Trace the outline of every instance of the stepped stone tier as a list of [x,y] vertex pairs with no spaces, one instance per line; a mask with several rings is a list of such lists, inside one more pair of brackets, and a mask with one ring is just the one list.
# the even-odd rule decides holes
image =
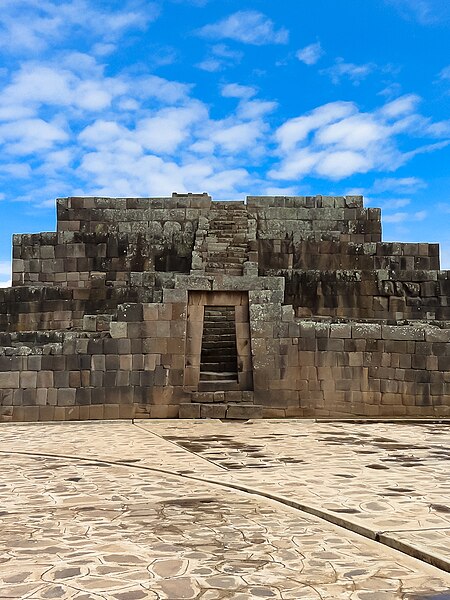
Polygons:
[[244,201],[215,202],[206,194],[175,194],[170,198],[112,198],[76,197],[57,199],[57,232],[13,236],[13,287],[0,290],[0,421],[29,421],[130,418],[387,417],[450,417],[450,272],[440,270],[437,244],[381,242],[380,209],[363,207],[363,197],[249,197]]

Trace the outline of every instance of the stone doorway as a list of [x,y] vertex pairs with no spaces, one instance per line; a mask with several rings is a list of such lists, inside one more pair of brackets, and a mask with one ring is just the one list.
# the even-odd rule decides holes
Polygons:
[[184,387],[186,391],[253,390],[253,382],[249,317],[248,292],[215,292],[189,291]]
[[199,391],[206,391],[238,389],[238,363],[236,335],[235,306],[229,305],[222,306],[206,305],[204,309],[203,330],[201,352]]

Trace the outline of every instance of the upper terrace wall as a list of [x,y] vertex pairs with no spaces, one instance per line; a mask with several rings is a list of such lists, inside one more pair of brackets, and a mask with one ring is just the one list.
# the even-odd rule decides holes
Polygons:
[[374,271],[348,270],[325,271],[307,270],[269,271],[267,274],[284,276],[286,281],[285,296],[285,304],[292,304],[299,317],[321,316],[330,317],[340,317],[354,319],[383,319],[400,320],[404,319],[437,320],[450,320],[450,271],[402,271],[394,272],[381,269]]
[[[231,206],[230,203],[213,202],[207,194],[174,194],[173,198],[85,198],[81,197],[61,198],[57,200],[57,233],[48,233],[13,236],[13,285],[55,285],[65,287],[88,287],[91,272],[106,272],[106,280],[125,284],[130,283],[130,273],[160,271],[189,272],[197,228],[207,229],[216,207]],[[301,240],[346,242],[361,243],[376,242],[382,238],[379,209],[364,209],[361,197],[318,197],[248,197],[247,209],[249,216],[254,219],[256,235],[260,242],[261,268],[270,268],[275,265],[266,258],[268,254],[274,258],[286,250],[287,239],[293,244],[293,262],[298,263],[298,255],[309,256],[309,246],[306,255],[298,245]],[[278,265],[287,269],[292,265]],[[305,268],[317,268],[311,264]],[[325,249],[318,247],[318,253]]]
[[246,198],[248,212],[257,220],[257,238],[282,241],[288,238],[294,243],[303,240],[320,241],[324,240],[361,243],[381,241],[381,213],[379,208],[363,208],[363,200],[362,196],[332,197],[319,196],[311,197],[306,196],[292,197],[270,197],[250,196]]
[[153,288],[133,287],[120,288],[106,287],[101,280],[99,286],[86,289],[75,289],[52,287],[30,287],[24,286],[0,289],[0,332],[24,332],[56,330],[60,331],[82,327],[84,315],[114,313],[120,303],[127,302],[152,301],[154,297]]
[[26,285],[41,284],[74,287],[87,287],[91,272],[106,272],[108,281],[129,283],[131,272],[173,271],[189,272],[193,247],[199,220],[212,203],[208,195],[199,195],[176,198],[156,198],[152,199],[126,198],[63,198],[57,200],[57,233],[47,233],[31,235],[15,235],[13,241],[13,285]]
[[[285,304],[292,303],[298,316],[329,316],[378,319],[450,319],[448,275],[439,271],[439,249],[437,244],[381,243],[380,209],[364,209],[362,197],[262,197],[248,196],[246,207],[256,246],[259,275],[277,275],[286,278]],[[205,234],[216,215],[236,203],[212,201],[207,194],[176,194],[171,198],[65,198],[57,200],[58,232],[13,236],[13,286],[51,286],[75,288],[107,287],[128,288],[121,293],[124,299],[136,300],[136,289],[159,290],[169,284],[155,280],[154,273],[189,273],[197,232]],[[26,307],[8,306],[11,317],[6,326],[53,322],[33,298],[30,310],[34,317],[26,317]],[[70,319],[60,319],[61,323],[70,321],[75,327],[79,322],[80,307],[75,302]]]
[[346,269],[370,270],[387,269],[393,271],[433,270],[440,270],[439,244],[383,242],[362,243],[335,241],[303,241],[295,243],[290,240],[258,239],[259,268],[261,273],[276,269],[296,269],[333,270]]

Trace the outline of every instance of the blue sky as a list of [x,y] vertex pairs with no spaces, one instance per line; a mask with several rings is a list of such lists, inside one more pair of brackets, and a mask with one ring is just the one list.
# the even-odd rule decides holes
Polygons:
[[15,232],[52,231],[55,227],[54,198],[71,195],[137,196],[171,195],[173,191],[209,192],[216,199],[243,199],[247,194],[328,195],[363,193],[369,206],[382,206],[385,240],[441,242],[442,265],[450,269],[450,2],[446,0],[283,0],[279,2],[263,0],[2,0],[0,19],[0,283],[9,281],[11,235]]

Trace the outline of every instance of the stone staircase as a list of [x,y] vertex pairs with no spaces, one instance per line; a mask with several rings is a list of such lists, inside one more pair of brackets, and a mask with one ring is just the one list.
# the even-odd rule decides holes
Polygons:
[[235,316],[235,306],[218,306],[206,305],[204,309],[204,320],[201,351],[200,380],[197,391],[191,392],[190,402],[180,403],[179,418],[204,418],[245,420],[249,419],[262,418],[264,406],[255,404],[253,391],[246,391],[239,389],[237,360]]
[[180,403],[179,418],[185,419],[192,418],[232,419],[238,420],[258,419],[263,417],[264,406],[254,404],[254,393],[251,391],[218,391],[214,392],[193,392],[191,395],[191,403]]
[[200,229],[198,233],[194,250],[193,263],[193,269],[202,271],[206,274],[222,274],[238,276],[243,275],[243,265],[249,261],[249,221],[246,206],[241,202],[217,202],[211,212],[209,222],[205,224],[208,228],[204,230]]
[[237,390],[238,386],[236,332],[235,323],[235,306],[205,306],[201,354],[199,391]]

